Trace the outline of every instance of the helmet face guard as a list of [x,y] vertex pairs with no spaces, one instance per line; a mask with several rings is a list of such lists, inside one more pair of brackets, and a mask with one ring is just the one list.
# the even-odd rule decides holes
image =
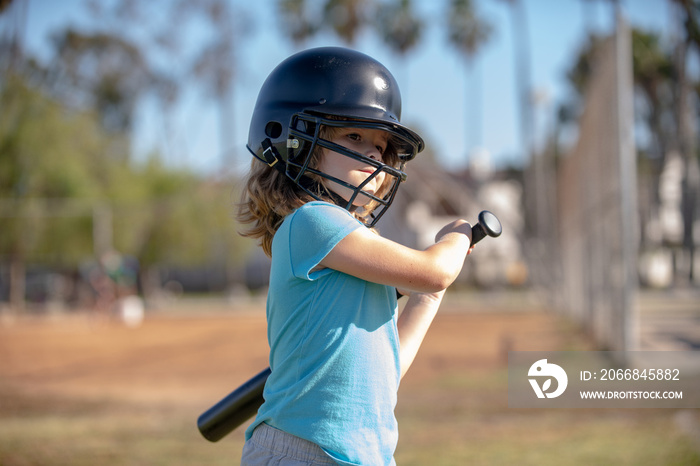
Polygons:
[[[400,124],[401,100],[397,83],[388,70],[377,61],[361,53],[345,48],[329,47],[303,51],[286,59],[268,76],[259,94],[251,123],[247,148],[255,157],[280,171],[307,193],[316,199],[331,197],[335,203],[351,211],[356,198],[361,195],[370,200],[365,209],[374,211],[363,220],[367,226],[373,227],[393,201],[400,183],[407,178],[402,166],[424,148],[424,144],[419,135]],[[393,167],[353,151],[320,137],[321,129],[323,127],[352,127],[381,130],[389,133],[391,146],[398,156],[399,166]],[[311,164],[312,156],[320,147],[357,160],[376,169],[360,186],[355,186],[324,173]],[[352,190],[351,199],[342,199],[319,186],[319,177]],[[364,187],[382,173],[387,176],[381,190],[374,194],[364,191]]]
[[[353,127],[388,131],[383,124],[369,121],[347,120],[338,120],[305,114],[294,114],[289,129],[288,150],[285,174],[306,192],[315,198],[321,200],[317,186],[309,186],[307,179],[313,175],[350,189],[352,193],[348,199],[341,199],[338,195],[334,196],[336,203],[350,211],[355,211],[354,200],[361,195],[370,200],[368,204],[372,206],[372,212],[363,222],[368,226],[374,226],[392,203],[401,182],[406,181],[407,175],[402,171],[406,159],[417,151],[417,147],[411,147],[410,141],[404,141],[403,149],[411,149],[408,153],[397,153],[399,164],[395,167],[371,158],[320,137],[321,127]],[[320,148],[330,150],[342,155],[359,161],[376,169],[362,183],[356,186],[310,166],[312,154]],[[382,173],[387,176],[379,192],[372,194],[364,190],[364,187]],[[394,142],[399,136],[394,132],[390,132],[393,149],[398,151],[401,145]],[[308,128],[307,130],[294,128]]]

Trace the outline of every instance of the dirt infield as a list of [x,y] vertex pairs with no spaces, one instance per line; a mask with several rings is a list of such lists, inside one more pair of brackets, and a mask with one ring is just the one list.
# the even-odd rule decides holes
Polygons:
[[[243,436],[242,427],[215,445],[200,438],[195,422],[199,413],[268,364],[264,313],[259,301],[230,305],[221,303],[208,309],[186,305],[151,313],[138,329],[76,313],[54,317],[6,319],[0,323],[0,465],[163,464],[237,464]],[[512,350],[545,350],[590,349],[589,343],[571,324],[535,306],[524,296],[512,300],[462,297],[447,301],[426,338],[422,351],[401,386],[397,411],[401,432],[397,461],[401,464],[580,464],[601,463],[632,464],[700,464],[692,439],[678,427],[680,417],[689,415],[663,410],[584,411],[580,410],[518,411],[507,408],[507,351]],[[690,423],[698,420],[697,413],[691,413]]]

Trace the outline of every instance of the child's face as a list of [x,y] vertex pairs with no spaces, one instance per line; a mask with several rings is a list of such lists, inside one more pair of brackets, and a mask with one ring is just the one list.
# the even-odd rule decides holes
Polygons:
[[[382,155],[388,146],[389,134],[383,130],[360,128],[339,128],[331,141],[346,148],[359,153],[374,160],[383,161]],[[359,186],[372,174],[376,171],[376,167],[352,158],[324,148],[319,169],[325,173],[355,186]],[[374,195],[380,190],[386,176],[385,172],[381,172],[362,188],[367,193]],[[329,180],[329,187],[337,194],[347,200],[354,194],[353,190]],[[370,202],[369,198],[360,194],[353,201],[354,206],[364,206]]]

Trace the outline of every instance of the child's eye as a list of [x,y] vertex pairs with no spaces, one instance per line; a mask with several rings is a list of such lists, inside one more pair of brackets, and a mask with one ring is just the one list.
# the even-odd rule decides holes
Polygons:
[[361,141],[361,136],[357,133],[350,133],[346,136],[350,139],[354,141]]
[[385,148],[381,146],[377,145],[376,147],[379,152],[379,153],[383,155],[385,150]]

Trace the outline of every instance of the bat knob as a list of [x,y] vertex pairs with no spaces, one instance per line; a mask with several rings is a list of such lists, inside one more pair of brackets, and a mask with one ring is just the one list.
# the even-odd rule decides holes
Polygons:
[[496,216],[489,211],[483,210],[478,216],[478,224],[472,227],[472,244],[475,244],[487,236],[494,237],[498,237],[502,232],[502,225]]

